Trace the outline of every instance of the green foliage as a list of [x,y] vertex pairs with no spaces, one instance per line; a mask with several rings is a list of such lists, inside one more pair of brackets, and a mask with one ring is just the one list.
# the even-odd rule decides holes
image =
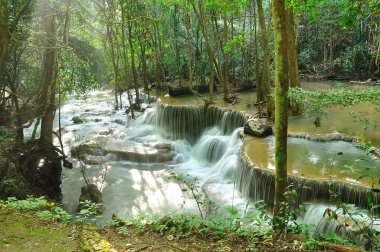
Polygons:
[[281,203],[280,208],[280,215],[275,217],[272,221],[273,221],[274,225],[278,226],[281,230],[285,230],[285,234],[288,233],[297,233],[297,234],[302,232],[302,226],[297,221],[298,217],[304,213],[305,209],[304,207],[297,204],[298,196],[297,192],[292,183],[287,188],[284,194],[285,198],[285,201]]
[[41,218],[42,220],[49,221],[53,220],[58,221],[62,223],[72,223],[73,217],[65,211],[59,206],[55,203],[49,202],[43,197],[35,198],[30,195],[27,199],[23,200],[18,200],[13,197],[9,197],[4,203],[7,209],[11,210],[26,211],[35,213],[37,217]]
[[14,139],[14,131],[12,130],[8,127],[2,126],[0,124],[0,142],[10,141]]
[[327,108],[334,106],[341,106],[346,107],[355,105],[361,103],[370,103],[377,107],[374,108],[379,110],[380,102],[380,89],[374,88],[351,88],[349,89],[345,88],[325,90],[310,91],[301,89],[297,87],[290,89],[288,95],[290,99],[294,100],[298,103],[303,104],[305,109],[305,113],[315,112],[321,111]]
[[25,187],[25,183],[21,180],[10,178],[12,179],[8,179],[4,178],[0,183],[0,186],[2,190],[5,194],[9,194],[10,193],[15,189],[17,188],[18,189],[23,188]]
[[212,235],[220,237],[225,237],[230,236],[250,238],[259,237],[266,237],[270,236],[271,231],[269,223],[269,218],[263,208],[252,213],[248,214],[242,214],[238,213],[237,209],[229,206],[225,208],[225,212],[221,214],[210,216],[206,219],[203,219],[197,216],[186,214],[165,216],[161,218],[158,216],[150,216],[140,215],[136,217],[124,219],[117,217],[113,217],[113,221],[117,232],[122,235],[128,234],[128,227],[132,227],[139,232],[143,232],[147,228],[151,228],[156,232],[176,236],[186,236],[191,234],[206,235]]
[[98,220],[103,217],[99,214],[99,213],[102,207],[102,204],[100,203],[96,203],[89,200],[85,200],[85,201],[79,203],[80,205],[80,209],[81,209],[76,217],[76,221],[80,223],[96,222]]
[[199,179],[195,177],[195,178],[192,177],[188,174],[177,174],[173,172],[170,175],[169,179],[175,181],[184,185],[183,192],[190,192],[191,196],[190,198],[196,201],[199,213],[202,219],[204,219],[211,211],[210,206],[212,206],[212,202],[208,200],[206,196],[202,193],[198,183]]

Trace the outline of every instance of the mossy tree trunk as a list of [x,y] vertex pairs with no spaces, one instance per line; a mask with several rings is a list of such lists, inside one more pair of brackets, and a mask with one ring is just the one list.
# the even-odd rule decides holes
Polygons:
[[1,81],[3,74],[3,69],[5,64],[6,58],[8,52],[9,38],[8,21],[8,17],[7,0],[0,0],[0,35],[1,33],[0,40],[0,81]]
[[264,13],[262,5],[262,0],[257,0],[257,7],[258,11],[259,21],[261,32],[261,39],[263,51],[263,63],[262,67],[261,86],[262,95],[266,98],[266,111],[268,118],[272,116],[274,108],[273,103],[273,99],[271,90],[270,85],[270,59],[271,55],[270,53],[268,33],[267,30]]
[[44,107],[42,114],[41,121],[41,132],[40,137],[43,142],[47,144],[52,144],[53,140],[53,124],[55,108],[55,104],[56,84],[58,64],[57,61],[57,29],[55,17],[55,12],[48,1],[44,0],[44,10],[42,20],[44,28],[46,35],[46,47],[44,57],[44,71],[42,87],[42,103],[41,103]]
[[186,34],[186,44],[188,52],[188,68],[189,82],[188,86],[191,91],[193,90],[192,82],[193,82],[192,63],[192,48],[191,43],[190,24],[191,24],[190,15],[188,10],[189,6],[189,0],[187,0],[187,4],[185,10],[185,16]]
[[[289,68],[290,86],[293,87],[300,87],[299,73],[298,68],[297,52],[296,39],[296,33],[294,21],[293,14],[292,10],[289,8],[290,9],[286,9],[286,22],[288,35],[287,36],[288,52]],[[301,112],[301,105],[293,101],[291,101],[290,106],[292,111],[294,115],[299,115]]]
[[285,6],[285,0],[272,1],[272,8],[274,28],[275,61],[275,142],[275,167],[276,171],[275,176],[275,188],[274,211],[274,221],[273,226],[275,233],[274,237],[279,238],[284,233],[285,229],[284,222],[282,218],[284,214],[283,210],[283,206],[285,202],[285,193],[287,185],[287,136],[288,120],[287,116],[288,100],[287,96],[289,85],[289,74],[288,59],[287,36],[286,15]]
[[224,41],[224,47],[226,48],[223,48],[223,68],[224,66],[223,75],[223,86],[224,100],[227,100],[229,94],[228,83],[228,52],[226,46],[227,48],[228,38],[228,24],[227,15],[226,11],[224,11],[223,16],[223,21]]

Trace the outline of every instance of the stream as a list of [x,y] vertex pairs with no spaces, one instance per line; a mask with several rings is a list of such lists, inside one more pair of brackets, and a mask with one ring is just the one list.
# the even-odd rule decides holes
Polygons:
[[[233,205],[243,212],[248,201],[247,196],[236,181],[237,173],[241,170],[239,159],[243,153],[250,153],[252,160],[261,167],[273,170],[273,137],[252,140],[248,139],[244,145],[241,134],[242,128],[235,126],[242,123],[240,117],[231,112],[215,111],[203,117],[199,106],[182,107],[189,114],[186,118],[175,106],[167,107],[153,103],[148,104],[148,97],[144,97],[144,112],[136,112],[136,120],[129,119],[123,110],[114,110],[113,95],[111,91],[98,91],[89,93],[85,98],[70,97],[61,108],[62,141],[65,147],[65,152],[74,165],[74,169],[63,169],[62,182],[63,204],[67,211],[72,213],[76,210],[81,189],[85,184],[81,167],[85,168],[85,175],[89,183],[93,183],[102,191],[104,207],[103,215],[109,218],[114,214],[120,216],[181,213],[198,213],[197,205],[183,183],[170,179],[171,172],[178,174],[187,174],[198,180],[198,185],[211,201],[220,208]],[[291,138],[289,142],[290,174],[328,179],[332,176],[337,179],[343,180],[362,186],[368,185],[368,180],[357,182],[356,173],[342,172],[342,167],[354,163],[358,156],[366,155],[363,151],[346,142],[320,143]],[[322,217],[314,213],[322,213],[329,206],[322,204],[310,204],[307,209],[303,222],[317,225]],[[84,160],[71,156],[72,149],[81,145],[94,146],[98,149],[88,154]],[[78,117],[84,122],[77,124],[73,124],[72,117]],[[333,154],[342,150],[344,154],[338,157]],[[380,167],[379,160],[373,161],[375,166]],[[123,104],[127,104],[127,99],[123,95]],[[329,226],[324,230],[329,231],[333,227]],[[54,125],[58,129],[58,119]]]

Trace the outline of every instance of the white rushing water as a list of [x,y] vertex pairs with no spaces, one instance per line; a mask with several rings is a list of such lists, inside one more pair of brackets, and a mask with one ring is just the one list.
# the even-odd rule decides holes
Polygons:
[[[113,214],[120,216],[128,216],[142,214],[157,214],[164,215],[176,212],[198,213],[197,205],[183,184],[170,179],[171,172],[178,174],[188,174],[193,178],[197,178],[201,189],[216,206],[220,208],[233,205],[241,210],[245,209],[247,200],[243,199],[235,183],[235,177],[238,167],[238,159],[241,154],[242,141],[239,132],[242,128],[235,129],[231,134],[223,134],[223,129],[217,126],[207,127],[193,144],[184,139],[170,140],[162,136],[171,136],[157,122],[157,111],[156,104],[144,105],[146,109],[144,113],[136,112],[137,117],[134,121],[126,115],[124,110],[114,110],[112,102],[113,94],[109,91],[92,92],[84,99],[70,98],[61,109],[62,140],[65,147],[65,152],[74,165],[73,169],[63,168],[62,183],[63,205],[70,212],[75,212],[78,204],[81,188],[85,183],[81,170],[81,162],[70,155],[70,149],[83,143],[93,143],[111,151],[100,156],[101,162],[96,165],[85,164],[81,161],[85,169],[85,174],[89,182],[95,184],[101,190],[104,204],[104,216],[109,217]],[[146,154],[155,154],[157,144],[170,146],[172,155],[171,161],[165,162],[134,162],[116,153],[120,152],[134,152]],[[325,209],[330,206],[313,204],[307,210],[302,222],[316,226],[322,232],[337,232],[337,226],[334,222],[329,223],[322,217]],[[78,115],[84,122],[75,125],[71,119]],[[127,100],[124,95],[122,104],[127,104]],[[58,129],[58,119],[54,125]]]
[[[102,192],[104,204],[104,215],[109,217],[113,214],[124,216],[142,214],[166,214],[183,211],[197,213],[197,208],[189,193],[184,191],[184,184],[168,179],[172,170],[178,174],[188,174],[192,177],[199,179],[199,186],[219,207],[232,204],[243,207],[244,202],[235,188],[234,181],[237,159],[242,143],[238,136],[238,129],[229,135],[223,135],[222,130],[217,127],[208,128],[194,145],[189,144],[186,140],[169,140],[162,137],[162,132],[156,124],[156,111],[155,104],[151,104],[143,113],[137,112],[137,120],[131,120],[122,110],[114,111],[112,101],[112,94],[108,91],[92,92],[86,99],[70,98],[61,109],[62,138],[65,148],[65,153],[69,154],[72,147],[84,143],[92,142],[113,150],[123,150],[127,149],[141,153],[154,153],[152,146],[159,144],[166,144],[170,146],[173,153],[173,161],[165,162],[133,162],[119,158],[113,154],[106,154],[101,156],[102,164],[96,165],[81,164],[85,165],[85,173],[90,183],[95,183]],[[74,164],[74,169],[63,169],[62,189],[64,205],[69,212],[74,212],[78,204],[80,188],[86,184],[80,169],[81,165],[77,159],[69,157]],[[71,119],[75,116],[79,116],[84,122],[79,124],[74,124]],[[127,99],[123,98],[123,103],[127,105]],[[106,132],[112,133],[105,136]]]

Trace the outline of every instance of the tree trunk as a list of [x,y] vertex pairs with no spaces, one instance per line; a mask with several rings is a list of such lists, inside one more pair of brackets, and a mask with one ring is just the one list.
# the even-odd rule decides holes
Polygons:
[[198,21],[200,27],[205,40],[206,48],[209,59],[210,69],[210,74],[209,79],[210,77],[209,84],[209,102],[212,103],[213,101],[213,94],[215,71],[214,58],[214,54],[211,47],[209,39],[209,35],[207,31],[205,19],[204,6],[204,2],[203,0],[199,0],[199,5],[198,3],[199,10],[199,14],[198,12],[194,3],[195,2],[192,2],[194,11],[196,14]]
[[7,0],[0,0],[0,35],[1,33],[0,40],[0,82],[1,82],[3,75],[3,70],[5,63],[8,51],[9,40],[8,19],[8,17]]
[[257,98],[257,102],[258,106],[257,105],[258,111],[258,115],[260,119],[262,117],[262,113],[261,102],[264,98],[263,95],[262,78],[260,75],[259,71],[260,65],[259,61],[258,44],[257,28],[256,21],[257,18],[255,5],[254,4],[252,0],[253,10],[253,25],[251,24],[253,26],[254,34],[254,50],[253,50],[255,57],[254,69],[256,85]]
[[274,107],[273,106],[273,98],[271,94],[270,79],[270,59],[271,55],[270,54],[269,41],[268,34],[266,26],[264,13],[262,5],[262,0],[257,0],[258,13],[261,32],[261,38],[264,56],[263,57],[262,75],[261,80],[261,85],[263,93],[262,95],[266,97],[266,110],[268,118],[272,116],[273,114]]
[[226,47],[228,42],[228,32],[227,17],[227,13],[224,13],[223,17],[223,21],[224,27],[223,25],[224,35],[224,44],[225,48],[223,50],[223,59],[224,63],[223,78],[223,86],[224,100],[227,100],[228,94],[229,96],[228,83],[228,52]]
[[[191,91],[193,90],[192,84],[193,80],[192,67],[192,56],[191,43],[190,24],[190,16],[188,11],[186,8],[185,12],[186,24],[186,38],[188,54],[188,68],[189,82],[188,86]],[[189,5],[189,1],[187,1],[187,5]]]
[[42,19],[43,24],[46,35],[46,46],[44,58],[44,77],[42,87],[42,104],[44,107],[41,120],[41,132],[40,137],[43,142],[47,144],[53,144],[53,124],[55,108],[55,98],[56,88],[57,68],[58,70],[57,61],[57,50],[56,46],[57,34],[57,30],[54,11],[47,1],[44,6],[45,10],[44,15]]
[[[291,9],[287,9],[286,12],[286,21],[287,29],[288,37],[287,35],[288,52],[289,68],[290,86],[293,87],[300,87],[299,74],[298,69],[298,65],[296,45],[296,34],[295,27],[293,19],[293,14]],[[301,105],[293,101],[290,102],[291,109],[294,115],[299,115],[301,112]]]
[[128,76],[127,51],[125,31],[125,14],[124,5],[123,7],[124,0],[120,0],[120,3],[122,15],[121,14],[122,21],[121,25],[122,41],[122,46],[123,66],[124,74],[123,76],[128,99],[129,106],[131,114],[132,119],[135,119],[134,110],[133,106],[132,105],[132,99],[129,88]]
[[128,39],[130,48],[131,60],[132,72],[134,85],[136,96],[136,104],[138,108],[140,103],[139,94],[139,90],[137,72],[135,62],[135,53],[133,44],[132,39],[132,25],[129,21],[128,26]]
[[107,35],[110,46],[110,54],[113,67],[114,71],[114,75],[115,87],[114,91],[115,99],[115,108],[118,109],[118,85],[119,81],[118,64],[118,60],[116,59],[117,55],[116,57],[117,52],[115,52],[115,48],[112,36],[113,30],[110,26],[110,24],[107,24]]
[[275,61],[275,142],[275,167],[276,171],[275,176],[275,187],[274,210],[274,238],[277,239],[284,233],[285,229],[284,222],[281,217],[284,215],[283,208],[285,201],[285,193],[287,185],[287,136],[288,120],[287,115],[288,101],[287,96],[289,85],[289,78],[288,74],[289,70],[288,65],[287,34],[285,4],[285,0],[272,1],[272,8],[274,28]]

